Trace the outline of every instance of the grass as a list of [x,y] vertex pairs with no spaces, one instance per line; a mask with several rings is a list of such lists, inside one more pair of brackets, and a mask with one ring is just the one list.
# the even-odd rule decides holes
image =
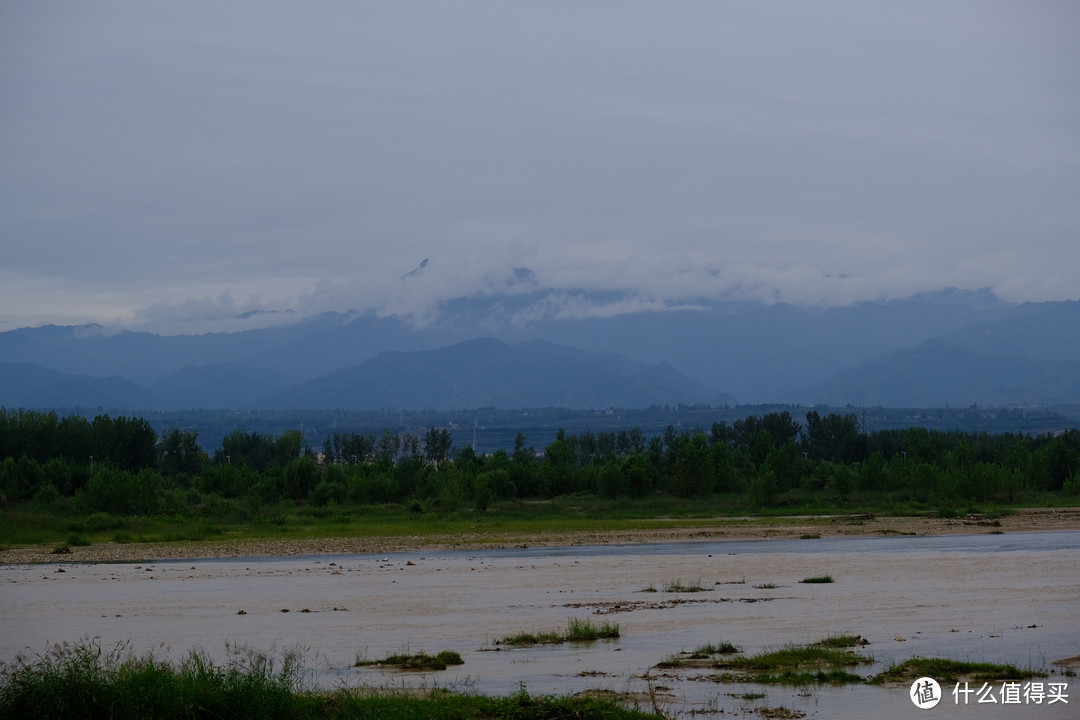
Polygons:
[[961,661],[939,658],[926,658],[916,657],[894,664],[874,677],[871,681],[877,684],[888,682],[904,682],[916,678],[926,676],[932,677],[941,682],[954,682],[960,679],[967,679],[986,682],[990,681],[1019,679],[1029,677],[1045,677],[1046,673],[1029,669],[1025,670],[1012,665]]
[[[750,656],[716,658],[717,655],[740,652],[727,642],[721,646],[707,645],[689,653],[684,652],[658,663],[656,667],[667,668],[690,666],[715,668],[722,671],[711,678],[717,682],[775,684],[798,686],[817,684],[839,685],[868,682],[872,684],[905,683],[922,676],[932,677],[943,683],[964,680],[987,682],[1048,676],[1045,672],[1010,665],[915,657],[893,665],[869,680],[851,672],[849,668],[874,662],[872,657],[857,653],[852,649],[870,644],[861,635],[835,634],[808,645],[792,645]],[[706,666],[702,664],[703,659],[710,661]]]
[[228,716],[241,707],[252,716],[279,717],[311,717],[311,700],[297,693],[296,658],[290,655],[277,664],[264,657],[253,657],[242,667],[240,663],[218,668],[202,655],[194,653],[177,666],[147,656],[137,657],[125,646],[120,645],[104,653],[99,645],[88,641],[69,646],[59,646],[32,661],[18,659],[0,676],[0,717],[33,717],[50,718],[73,717],[146,717],[167,718],[198,714],[209,717]]
[[524,646],[542,644],[560,644],[566,642],[566,636],[558,631],[548,631],[539,633],[531,633],[525,632],[510,636],[506,636],[500,640],[496,641],[496,644],[502,644],[518,646]]
[[657,663],[657,668],[708,667],[721,671],[709,678],[720,683],[759,683],[763,685],[778,684],[792,686],[819,685],[906,683],[917,677],[930,676],[941,682],[964,680],[987,682],[1048,676],[1045,672],[1008,665],[916,657],[893,665],[873,678],[865,678],[852,672],[850,668],[874,662],[873,658],[853,650],[869,644],[861,635],[833,634],[811,644],[786,646],[754,655],[731,657],[742,650],[729,643],[704,645],[691,652],[684,651]]
[[822,584],[833,583],[835,579],[830,575],[825,575],[821,576],[814,576],[805,578],[799,581],[800,583],[815,584]]
[[381,660],[367,660],[358,656],[354,664],[355,667],[382,665],[394,666],[404,670],[422,671],[443,670],[452,665],[463,665],[464,661],[459,653],[454,651],[444,650],[433,656],[422,651],[414,654],[403,654],[389,655]]
[[763,684],[780,684],[797,686],[815,684],[847,684],[863,682],[863,678],[848,671],[847,668],[872,662],[872,658],[857,653],[849,648],[865,643],[860,636],[834,635],[810,645],[792,645],[751,656],[727,658],[714,662],[712,667],[727,671],[714,678],[722,682],[757,682]]
[[749,670],[780,670],[811,666],[853,666],[868,662],[868,658],[857,654],[849,649],[845,649],[815,645],[796,646],[792,645],[781,649],[741,658],[733,658],[723,662],[718,666]]
[[572,617],[568,622],[567,640],[573,642],[587,642],[602,639],[614,639],[620,636],[619,624],[605,621],[602,625],[596,626],[589,620],[580,620]]
[[710,643],[700,646],[693,651],[693,654],[701,656],[711,656],[716,655],[741,653],[743,649],[727,641],[719,643]]
[[700,579],[696,581],[687,583],[683,583],[679,578],[666,584],[662,588],[664,592],[682,592],[686,593],[697,592],[706,592],[714,588],[704,586]]
[[[344,504],[331,508],[288,502],[261,503],[251,498],[223,498],[206,492],[193,505],[174,490],[175,501],[163,503],[160,513],[149,516],[126,516],[80,510],[72,498],[64,498],[59,506],[44,509],[31,502],[9,505],[0,510],[0,547],[31,545],[59,545],[74,533],[92,543],[194,541],[220,538],[250,540],[280,537],[294,538],[463,535],[463,543],[485,541],[488,535],[531,537],[547,533],[582,531],[625,531],[696,527],[722,535],[726,527],[758,526],[767,527],[804,526],[816,522],[834,526],[835,516],[817,521],[791,516],[836,515],[838,506],[808,494],[778,507],[761,509],[741,493],[712,494],[706,502],[658,493],[639,500],[624,498],[614,500],[588,495],[539,500],[516,500],[493,503],[484,514],[468,510],[442,514],[409,512],[409,503]],[[891,493],[854,495],[841,509],[847,515],[916,516],[937,509],[923,503],[896,501]],[[1061,504],[1061,494],[1029,492],[1010,506],[994,506],[994,516],[1006,514],[1014,507],[1043,507]]]
[[254,653],[219,666],[196,652],[177,665],[147,655],[137,656],[123,645],[106,652],[90,641],[58,647],[32,660],[20,658],[0,671],[0,720],[31,718],[46,720],[66,718],[158,719],[219,718],[249,718],[303,720],[413,720],[436,717],[451,720],[495,720],[503,717],[524,720],[552,720],[556,718],[579,718],[583,720],[659,720],[659,716],[621,707],[607,698],[530,696],[524,688],[509,696],[497,697],[432,690],[426,693],[383,691],[348,691],[318,692],[303,686],[304,669],[296,654],[277,659]]
[[870,643],[860,635],[853,635],[837,634],[826,637],[814,644],[816,647],[833,648],[848,648],[866,645]]
[[864,678],[839,668],[830,668],[813,671],[786,670],[776,674],[762,673],[754,676],[754,681],[763,684],[779,684],[793,686],[801,686],[817,684],[837,685],[862,683]]
[[711,643],[700,646],[692,651],[684,651],[669,657],[656,665],[660,668],[672,668],[692,666],[699,667],[710,665],[715,656],[742,653],[741,648],[729,642]]
[[620,637],[619,625],[615,623],[605,622],[597,627],[589,620],[570,618],[565,632],[551,631],[536,633],[521,633],[503,638],[495,643],[516,646],[524,646],[542,644],[559,644],[567,642],[590,642],[602,639],[614,639]]

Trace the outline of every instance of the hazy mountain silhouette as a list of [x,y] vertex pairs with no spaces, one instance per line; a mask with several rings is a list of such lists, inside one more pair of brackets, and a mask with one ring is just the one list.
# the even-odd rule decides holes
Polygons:
[[987,293],[948,291],[904,300],[826,309],[744,303],[704,302],[658,312],[612,313],[606,309],[620,297],[581,293],[535,293],[460,299],[444,304],[433,322],[417,328],[405,319],[357,312],[324,314],[277,327],[233,333],[175,336],[130,331],[112,332],[100,326],[24,328],[0,333],[0,404],[10,407],[104,406],[133,409],[279,407],[349,407],[551,406],[600,407],[709,402],[914,406],[969,403],[1040,404],[1080,402],[1080,304],[1074,302],[1006,304]]
[[976,403],[987,405],[1040,405],[1080,403],[1080,302],[1024,304],[1005,318],[973,325],[907,349],[883,354],[811,387],[806,394],[813,402],[837,404],[925,407]]
[[120,377],[94,378],[88,376],[62,373],[35,365],[23,363],[0,363],[0,405],[9,408],[94,407],[149,409],[163,406],[162,400],[145,387]]
[[683,375],[666,365],[646,365],[615,354],[585,352],[540,341],[510,345],[488,337],[427,351],[386,352],[350,368],[344,368],[260,401],[257,405],[268,408],[353,408],[450,409],[480,407],[510,408],[525,407],[566,407],[570,408],[647,407],[653,405],[708,402],[723,404],[731,399]]

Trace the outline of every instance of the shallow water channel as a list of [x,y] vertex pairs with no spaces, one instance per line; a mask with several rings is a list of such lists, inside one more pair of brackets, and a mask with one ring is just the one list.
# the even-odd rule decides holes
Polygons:
[[[668,715],[756,716],[757,707],[786,708],[822,718],[904,718],[935,715],[1059,718],[1080,716],[1080,681],[1050,663],[1080,654],[1080,531],[991,535],[700,542],[615,546],[535,547],[477,551],[420,551],[382,556],[353,555],[177,561],[135,564],[0,565],[0,660],[39,653],[56,643],[96,637],[104,647],[127,641],[137,651],[179,659],[196,647],[220,661],[247,649],[276,654],[300,648],[314,680],[322,686],[440,686],[503,695],[524,686],[533,694],[567,694],[590,690],[635,693],[646,710],[656,701]],[[851,671],[868,676],[896,661],[922,656],[1012,664],[1054,672],[1042,682],[1068,683],[1068,704],[978,704],[958,705],[944,682],[942,703],[922,712],[910,702],[907,686],[786,687],[714,682],[715,669],[655,669],[667,657],[709,643],[732,642],[749,654],[818,640],[833,634],[862,635],[870,644],[858,650],[874,660]],[[619,623],[621,638],[587,643],[512,648],[494,641],[518,633],[565,629],[569,618]],[[434,653],[448,649],[460,652],[465,664],[431,674],[352,666],[358,656],[374,660],[407,650]],[[699,592],[664,592],[675,582],[707,588]],[[831,574],[832,584],[803,584],[799,579]]]

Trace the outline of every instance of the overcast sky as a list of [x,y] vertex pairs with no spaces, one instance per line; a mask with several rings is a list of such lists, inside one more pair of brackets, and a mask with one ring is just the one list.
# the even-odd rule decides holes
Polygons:
[[354,308],[423,315],[442,299],[532,289],[615,291],[624,308],[656,308],[721,297],[832,306],[946,288],[990,288],[1009,301],[1080,298],[1080,2],[1019,1],[597,2],[142,2],[87,2],[6,2],[0,5],[0,330],[43,323],[103,322],[171,332],[233,326],[206,322],[255,309],[293,309],[297,315]]

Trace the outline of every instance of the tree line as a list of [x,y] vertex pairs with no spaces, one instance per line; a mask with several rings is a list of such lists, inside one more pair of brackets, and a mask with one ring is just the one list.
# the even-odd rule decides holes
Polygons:
[[560,430],[555,440],[538,452],[519,432],[512,448],[481,456],[469,445],[455,448],[450,430],[432,427],[420,436],[389,431],[332,433],[315,449],[298,429],[276,435],[235,430],[211,455],[199,446],[196,431],[173,428],[159,434],[142,418],[98,416],[93,419],[32,411],[0,411],[0,500],[7,506],[23,503],[126,515],[187,512],[193,508],[240,502],[250,508],[287,501],[321,506],[402,503],[419,510],[454,511],[468,504],[482,511],[497,501],[588,494],[608,498],[644,498],[660,493],[689,498],[740,494],[752,506],[769,507],[874,498],[916,503],[1013,502],[1038,491],[1080,494],[1080,430],[1049,434],[943,432],[918,428],[864,432],[854,414],[808,412],[801,423],[785,410],[690,430],[668,426],[663,433],[647,437],[640,429],[573,433]]

